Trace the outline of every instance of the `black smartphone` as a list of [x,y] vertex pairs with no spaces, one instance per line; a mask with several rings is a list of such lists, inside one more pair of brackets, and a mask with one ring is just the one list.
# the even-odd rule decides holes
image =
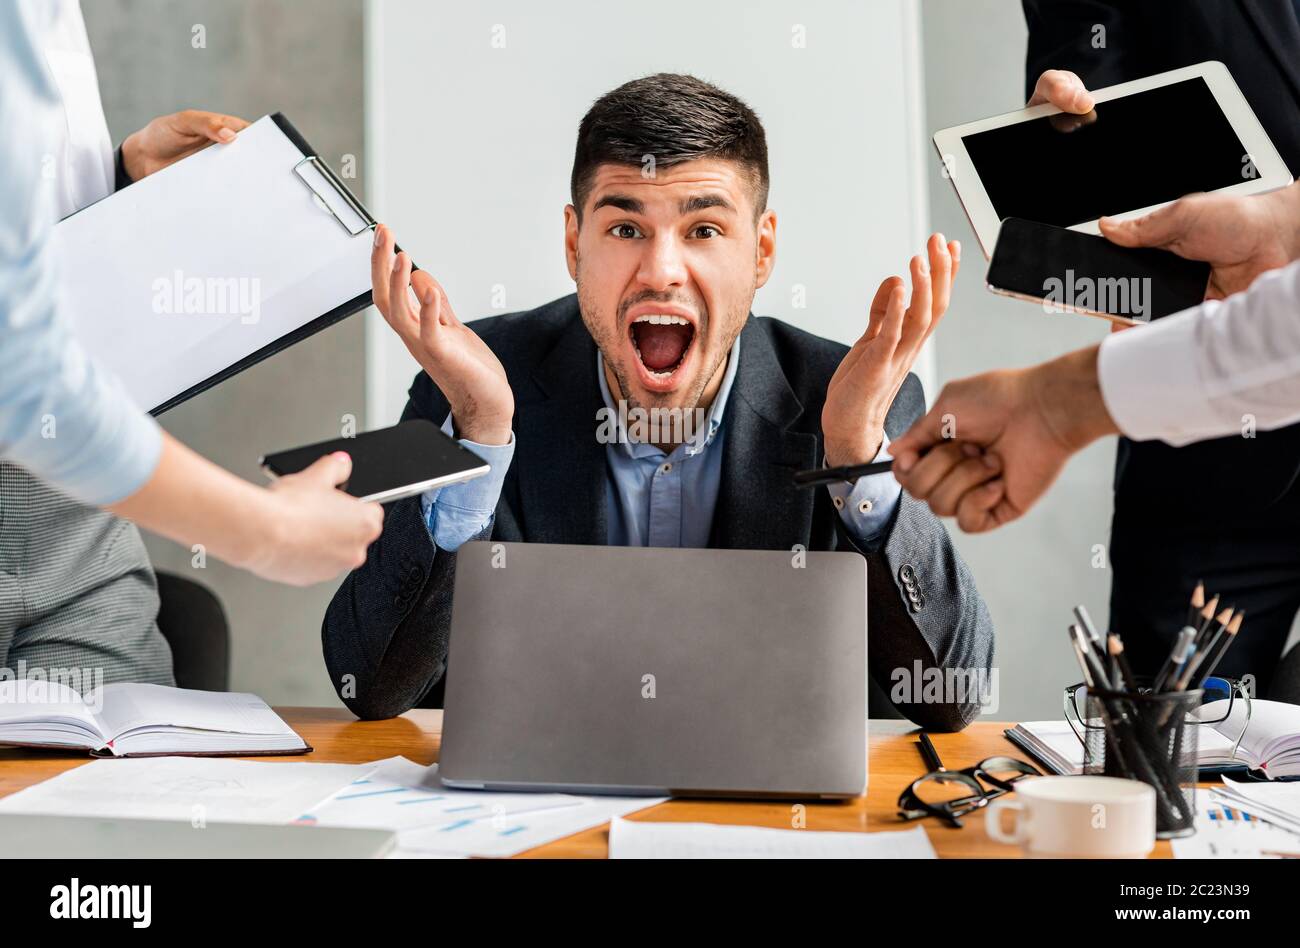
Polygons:
[[338,451],[346,452],[352,459],[352,474],[342,489],[358,499],[383,503],[422,493],[432,488],[467,480],[486,473],[491,469],[484,460],[445,434],[430,421],[417,419],[351,437],[335,439],[262,456],[260,463],[264,471],[277,478],[302,471],[323,456]]
[[1010,216],[1002,221],[986,279],[987,287],[996,293],[1042,303],[1048,312],[1068,311],[1097,316],[1128,325],[1140,324],[1195,306],[1204,300],[1211,270],[1207,263],[1187,260],[1171,252],[1154,248],[1124,248],[1099,236]]

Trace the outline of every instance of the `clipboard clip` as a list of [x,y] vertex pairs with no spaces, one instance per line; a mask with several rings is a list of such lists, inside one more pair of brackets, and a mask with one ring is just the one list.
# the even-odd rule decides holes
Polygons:
[[298,162],[294,167],[294,172],[318,200],[350,235],[354,237],[377,225],[377,221],[336,175],[328,165],[317,156],[311,155]]

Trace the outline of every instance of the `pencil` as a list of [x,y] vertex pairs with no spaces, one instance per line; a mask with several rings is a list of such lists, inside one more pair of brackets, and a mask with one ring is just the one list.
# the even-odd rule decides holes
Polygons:
[[1157,693],[1161,691],[1169,675],[1176,665],[1182,661],[1187,649],[1194,640],[1196,635],[1196,628],[1190,625],[1181,630],[1169,654],[1162,665],[1153,682],[1153,691]]
[[1188,611],[1186,625],[1191,626],[1195,625],[1197,617],[1204,605],[1205,601],[1205,592],[1203,579],[1198,581],[1192,595]]
[[1214,652],[1208,656],[1207,661],[1201,666],[1206,669],[1202,676],[1202,679],[1210,677],[1221,660],[1233,643],[1241,627],[1245,612],[1237,611],[1225,629],[1225,634],[1221,637]]
[[1108,649],[1119,671],[1117,686],[1122,690],[1126,688],[1136,690],[1136,679],[1124,653],[1124,647],[1121,637],[1117,634],[1111,633],[1108,639]]

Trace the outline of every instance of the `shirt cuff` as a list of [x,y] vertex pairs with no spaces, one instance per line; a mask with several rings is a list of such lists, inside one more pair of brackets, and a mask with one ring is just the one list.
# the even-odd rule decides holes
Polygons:
[[[488,473],[466,481],[432,489],[421,495],[421,512],[431,540],[441,549],[452,553],[470,539],[479,534],[492,523],[506,473],[512,460],[515,447],[514,431],[506,445],[485,445],[466,439],[459,439],[460,444],[485,460],[491,466]],[[452,437],[454,430],[450,412],[441,427],[444,434]]]
[[[859,478],[855,483],[837,482],[826,487],[846,529],[865,546],[874,545],[886,533],[901,495],[901,488],[891,471]],[[881,447],[872,462],[893,459],[888,450],[890,442],[887,435],[883,435]],[[823,457],[823,467],[827,463]]]
[[1101,343],[1098,356],[1098,376],[1102,398],[1109,413],[1122,433],[1133,440],[1162,439],[1173,445],[1181,445],[1196,440],[1198,430],[1220,420],[1198,373],[1196,331],[1199,314],[1217,303],[1209,302],[1197,309],[1168,317],[1153,323],[1111,334]]

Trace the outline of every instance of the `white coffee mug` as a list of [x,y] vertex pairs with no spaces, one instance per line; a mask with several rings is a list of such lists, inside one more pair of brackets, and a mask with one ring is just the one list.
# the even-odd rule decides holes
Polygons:
[[[988,835],[999,842],[1022,846],[1026,855],[1034,857],[1114,858],[1142,858],[1154,848],[1156,828],[1155,794],[1153,788],[1143,782],[1113,777],[1088,775],[1084,776],[1049,776],[1028,778],[1015,782],[1014,798],[1006,795],[991,802],[985,814]],[[1010,817],[1011,829],[1004,827],[1004,817]]]

